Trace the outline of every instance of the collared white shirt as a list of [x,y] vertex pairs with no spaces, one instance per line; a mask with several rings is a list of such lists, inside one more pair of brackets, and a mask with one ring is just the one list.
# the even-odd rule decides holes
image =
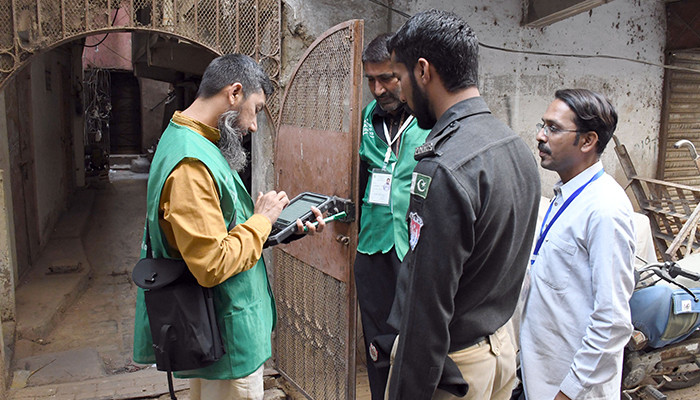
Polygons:
[[[572,399],[606,399],[619,398],[622,371],[623,351],[632,331],[630,311],[628,302],[634,287],[633,263],[635,243],[631,204],[624,191],[611,176],[604,173],[600,178],[591,182],[566,208],[551,227],[530,270],[530,287],[522,318],[520,342],[521,364],[526,395],[529,400],[552,400],[560,390]],[[598,162],[564,184],[560,181],[555,187],[555,197],[545,224],[550,224],[557,211],[570,196],[604,167]]]

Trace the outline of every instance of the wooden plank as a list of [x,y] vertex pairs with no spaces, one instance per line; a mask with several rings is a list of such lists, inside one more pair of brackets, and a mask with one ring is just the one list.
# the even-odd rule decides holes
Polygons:
[[679,188],[693,192],[697,192],[700,193],[700,188],[692,186],[681,184],[674,183],[656,179],[650,178],[645,178],[637,176],[634,176],[633,179],[640,180],[638,181],[649,183],[671,187],[675,188]]
[[[670,256],[673,257],[675,253],[677,253],[680,248],[682,244],[691,233],[694,238],[696,233],[698,222],[700,222],[700,207],[696,207],[690,217],[687,221],[682,227],[672,242],[669,246],[665,253]],[[691,240],[688,247],[693,247],[693,241]]]
[[678,197],[681,201],[681,203],[685,212],[685,214],[690,215],[691,213],[688,200],[686,199],[685,194],[681,189],[676,188],[676,192],[678,196]]

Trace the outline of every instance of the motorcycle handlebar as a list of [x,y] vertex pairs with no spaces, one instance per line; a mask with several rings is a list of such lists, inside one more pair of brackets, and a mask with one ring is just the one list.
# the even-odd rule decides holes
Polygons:
[[696,302],[700,301],[700,298],[687,287],[681,283],[676,281],[675,278],[679,275],[696,281],[700,281],[700,275],[694,273],[690,271],[685,270],[680,267],[673,261],[669,261],[662,263],[656,263],[648,264],[638,272],[645,272],[650,271],[663,280],[680,288],[690,295]]
[[684,269],[679,266],[674,262],[669,262],[667,267],[670,275],[674,278],[679,275],[692,280],[696,281],[700,281],[700,274],[695,273]]
[[676,262],[672,261],[667,261],[663,263],[649,263],[639,270],[639,272],[653,271],[657,270],[656,274],[659,275],[659,273],[667,272],[671,278],[675,278],[678,276],[682,276],[689,279],[700,282],[700,274],[681,268]]

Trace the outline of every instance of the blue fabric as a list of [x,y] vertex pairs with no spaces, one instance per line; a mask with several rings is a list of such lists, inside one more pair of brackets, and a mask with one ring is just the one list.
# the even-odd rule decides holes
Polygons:
[[[674,343],[680,342],[692,334],[700,325],[700,319],[696,322],[695,326],[683,335],[672,338],[662,339],[662,335],[666,329],[673,306],[674,298],[677,298],[679,302],[683,299],[692,299],[683,289],[676,289],[663,285],[656,285],[633,292],[630,302],[632,320],[634,327],[646,335],[649,341],[649,347],[658,348]],[[700,288],[695,288],[690,290],[700,297]]]

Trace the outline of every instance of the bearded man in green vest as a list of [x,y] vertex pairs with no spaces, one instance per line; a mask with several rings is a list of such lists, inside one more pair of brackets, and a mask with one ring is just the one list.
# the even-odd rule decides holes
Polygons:
[[[190,399],[263,399],[263,364],[271,355],[271,335],[276,319],[274,300],[267,276],[262,249],[274,223],[289,200],[285,192],[259,193],[253,202],[237,173],[247,165],[247,154],[241,144],[242,136],[257,131],[257,113],[263,109],[266,97],[272,93],[272,86],[267,75],[253,59],[244,55],[235,54],[218,57],[205,70],[195,101],[184,111],[175,113],[160,140],[150,169],[147,198],[147,223],[153,257],[183,259],[201,286],[214,287],[214,304],[226,354],[214,364],[200,369],[175,373],[176,378],[190,378]],[[143,290],[139,289],[137,295],[134,343],[134,361],[138,363],[155,363],[152,340],[145,307]],[[306,223],[310,233],[321,231],[324,225],[320,213],[315,209],[319,227]],[[145,233],[141,257],[145,256]],[[297,221],[298,230],[304,230],[301,222]]]
[[397,333],[386,322],[394,297],[398,271],[402,261],[408,250],[408,225],[406,221],[412,172],[417,162],[413,157],[415,148],[423,143],[429,132],[418,127],[415,119],[399,99],[400,89],[399,82],[392,72],[390,58],[385,45],[392,34],[382,34],[370,42],[363,52],[362,59],[368,86],[375,99],[363,109],[362,137],[360,147],[360,193],[364,193],[360,217],[360,231],[354,269],[367,357],[367,367],[372,399],[383,399],[389,369],[388,364],[383,367],[377,362],[377,350],[371,342],[377,337]]

